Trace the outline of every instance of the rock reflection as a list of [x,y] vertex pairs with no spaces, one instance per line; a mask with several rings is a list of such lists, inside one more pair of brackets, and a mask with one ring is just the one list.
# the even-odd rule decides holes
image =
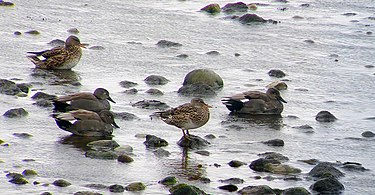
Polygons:
[[36,68],[32,70],[31,76],[36,78],[40,78],[44,81],[51,85],[70,85],[79,86],[82,84],[78,81],[80,81],[80,77],[79,74],[71,70],[48,70]]
[[93,141],[104,140],[111,140],[111,138],[95,137],[86,137],[74,135],[69,135],[64,137],[59,140],[59,143],[64,144],[72,145],[73,147],[81,149],[84,151],[87,151],[91,149],[91,148],[87,146],[87,144]]
[[231,114],[233,113],[229,114],[226,120],[221,122],[223,123],[222,124],[234,125],[235,123],[236,125],[245,124],[248,128],[248,125],[256,127],[263,126],[265,126],[272,129],[279,130],[283,127],[283,119],[281,115],[259,115],[239,114]]

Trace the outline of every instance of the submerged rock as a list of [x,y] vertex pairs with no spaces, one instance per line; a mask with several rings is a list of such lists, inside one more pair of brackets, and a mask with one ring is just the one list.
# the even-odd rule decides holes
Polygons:
[[231,178],[223,180],[218,180],[223,183],[236,184],[241,184],[245,182],[243,179],[237,178]]
[[129,156],[125,154],[121,154],[123,155],[119,155],[117,159],[119,161],[117,162],[125,163],[129,163],[134,161],[134,159]]
[[211,87],[215,90],[220,89],[223,87],[224,83],[221,77],[213,71],[208,69],[195,69],[187,74],[184,79],[183,84],[183,86],[188,85],[194,85],[200,83],[205,84]]
[[337,178],[344,176],[344,173],[343,173],[339,170],[334,167],[333,167],[332,163],[322,162],[315,166],[308,174],[310,176],[320,178],[332,177]]
[[164,93],[158,89],[150,89],[145,92],[146,93],[152,95],[163,95]]
[[145,84],[152,85],[164,85],[168,83],[169,81],[169,80],[162,76],[156,75],[151,75],[147,77],[143,80],[147,83]]
[[140,118],[138,117],[134,114],[126,112],[115,112],[117,113],[113,113],[115,114],[115,118],[118,119],[116,118],[128,121],[134,120],[138,120]]
[[163,48],[172,47],[181,47],[182,45],[182,44],[170,41],[164,40],[160,40],[156,45]]
[[225,191],[233,192],[238,190],[238,187],[232,184],[230,184],[226,185],[217,187],[222,190],[227,190]]
[[337,118],[332,114],[328,111],[321,111],[316,115],[315,119],[319,122],[333,122],[337,120]]
[[215,96],[217,95],[214,89],[208,85],[203,83],[197,83],[199,84],[194,84],[186,85],[182,86],[178,91],[179,94],[181,94],[189,96]]
[[258,186],[248,186],[241,189],[241,190],[237,192],[242,195],[262,195],[276,195],[276,194],[273,190],[273,189],[266,185],[260,185]]
[[284,146],[284,141],[280,139],[272,139],[274,140],[270,140],[262,142],[263,143],[269,146]]
[[153,151],[153,152],[155,156],[160,157],[168,157],[171,153],[168,151],[162,148],[159,148]]
[[4,79],[0,79],[0,93],[8,95],[16,95],[20,93],[21,92],[22,92],[20,88],[17,85],[17,84],[12,81],[11,81]]
[[182,183],[183,184],[178,184],[174,186],[169,190],[171,193],[171,195],[206,195],[206,193],[200,189],[194,186]]
[[116,141],[112,140],[96,140],[98,141],[93,141],[88,143],[87,146],[91,148],[93,150],[99,150],[104,151],[113,150],[118,147],[120,146]]
[[361,134],[363,137],[372,138],[370,137],[375,137],[375,133],[374,133],[370,131],[366,131]]
[[126,186],[125,189],[127,191],[140,191],[145,190],[146,186],[141,182],[135,182],[133,183],[132,183]]
[[13,183],[19,185],[23,185],[29,183],[24,177],[24,175],[17,173],[9,173],[5,176],[11,179],[7,182]]
[[243,165],[245,165],[247,164],[243,162],[238,160],[233,160],[231,161],[227,164],[231,167],[239,167]]
[[264,168],[266,172],[268,172],[276,174],[281,174],[285,175],[292,174],[301,173],[301,170],[297,168],[292,167],[292,166],[280,164],[275,164],[270,163],[266,164]]
[[271,69],[268,73],[269,76],[278,78],[282,78],[286,76],[286,75],[283,71],[276,69]]
[[184,137],[184,136],[179,140],[177,144],[182,147],[187,148],[195,149],[199,149],[206,146],[210,144],[208,141],[198,136],[192,135],[190,135],[189,138]]
[[282,195],[311,195],[311,193],[309,191],[302,187],[294,187],[286,189],[282,192]]
[[163,185],[170,186],[175,185],[178,181],[176,177],[173,176],[169,176],[163,179],[158,182],[159,183]]
[[28,133],[13,133],[14,136],[21,138],[28,138],[32,137],[32,135]]
[[85,156],[93,159],[98,159],[109,160],[113,160],[118,158],[118,155],[113,151],[102,151],[92,150],[88,150],[85,154]]
[[341,190],[342,192],[345,188],[344,185],[335,178],[331,177],[327,178],[325,178],[317,181],[309,187],[314,191],[317,192],[320,194],[341,194]]
[[14,108],[16,109],[11,109],[7,111],[2,115],[9,118],[14,118],[18,117],[16,118],[27,116],[28,114],[28,112],[23,108]]
[[246,14],[244,15],[240,17],[239,16],[239,20],[242,24],[259,23],[264,23],[268,21],[263,18],[255,14]]
[[125,190],[125,188],[121,185],[115,184],[108,187],[108,188],[110,192],[119,193],[126,191]]
[[146,109],[155,109],[164,110],[169,108],[169,107],[166,103],[156,100],[141,100],[143,101],[139,101],[133,104],[132,106],[135,107]]
[[103,194],[98,192],[84,191],[79,191],[77,192],[76,192],[72,195],[101,195]]
[[3,1],[1,0],[0,2],[0,6],[14,6],[14,3],[10,2]]
[[143,143],[145,144],[147,148],[153,148],[167,146],[168,144],[169,143],[165,140],[156,136],[152,135],[146,135],[146,141]]
[[128,81],[124,80],[126,81],[122,81],[119,83],[121,87],[126,88],[130,88],[135,86],[138,85],[138,84],[134,82]]
[[210,4],[202,8],[201,7],[201,11],[204,11],[209,13],[212,14],[220,13],[221,11],[220,5],[216,3],[212,3],[214,4]]
[[39,100],[41,99],[48,100],[52,100],[56,98],[57,97],[56,95],[52,95],[42,92],[38,92],[34,94],[31,98],[35,100]]
[[259,158],[259,159],[252,161],[250,165],[249,164],[250,169],[257,171],[263,172],[267,171],[266,166],[268,164],[273,164],[275,165],[280,164],[282,163],[277,160],[271,159],[269,159]]
[[23,171],[22,174],[22,175],[27,176],[33,176],[38,175],[36,171],[29,169],[27,169]]
[[71,183],[65,180],[61,179],[57,180],[55,180],[52,184],[59,187],[66,187],[71,185]]
[[274,152],[267,152],[263,153],[257,155],[264,158],[264,159],[275,160],[279,161],[280,162],[284,162],[289,161],[289,158],[285,156],[280,153]]

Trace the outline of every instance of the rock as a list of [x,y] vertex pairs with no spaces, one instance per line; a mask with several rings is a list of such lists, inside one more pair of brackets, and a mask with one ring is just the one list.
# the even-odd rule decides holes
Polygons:
[[31,98],[35,100],[39,100],[41,99],[48,100],[52,100],[57,98],[57,96],[56,95],[52,95],[42,92],[38,92],[34,94]]
[[160,157],[168,157],[171,153],[168,151],[162,148],[159,148],[153,151],[153,152],[155,156]]
[[123,146],[117,147],[113,150],[119,155],[123,155],[124,154],[128,155],[132,154],[133,150],[133,148],[129,145],[125,145]]
[[286,175],[291,174],[301,173],[301,171],[300,169],[289,166],[290,165],[276,164],[269,163],[264,166],[266,172],[270,172],[270,173]]
[[258,10],[256,9],[258,8],[256,3],[251,3],[253,4],[249,4],[248,6],[250,10],[254,11]]
[[231,161],[227,164],[231,167],[239,167],[243,165],[245,165],[247,164],[241,161],[235,160],[233,160]]
[[219,181],[223,183],[236,184],[241,184],[245,182],[243,179],[237,178],[229,178],[231,179],[219,180]]
[[132,106],[135,107],[146,109],[155,109],[164,110],[170,108],[166,103],[156,100],[141,100],[143,101],[139,101],[133,104]]
[[337,120],[337,118],[332,114],[328,111],[320,111],[316,116],[316,118],[315,116],[316,121],[321,122],[333,122]]
[[238,190],[238,187],[232,184],[230,184],[226,185],[217,187],[222,190],[227,190],[225,191],[233,192]]
[[2,115],[9,118],[14,118],[18,117],[16,118],[27,116],[28,114],[28,112],[23,108],[14,108],[16,109],[11,109],[7,111]]
[[276,160],[280,162],[284,162],[289,161],[289,158],[279,153],[275,152],[266,152],[264,153],[258,154],[258,156],[263,157],[265,159],[272,160]]
[[65,41],[60,39],[55,39],[53,40],[48,43],[46,44],[48,44],[55,47],[56,46],[64,46],[65,45]]
[[276,81],[274,82],[273,82],[267,85],[266,88],[274,88],[280,91],[283,90],[287,90],[288,87],[286,83],[281,81]]
[[125,188],[121,185],[115,184],[108,187],[108,188],[110,192],[116,193],[120,193],[125,191]]
[[310,39],[306,39],[308,40],[304,40],[305,43],[314,44],[316,42]]
[[10,2],[0,1],[0,6],[5,6],[3,7],[10,6],[8,7],[13,6],[14,6],[14,3]]
[[260,185],[258,186],[248,186],[241,189],[241,190],[237,192],[242,195],[276,195],[276,194],[269,186],[265,185]]
[[13,133],[14,136],[21,138],[28,138],[32,137],[32,135],[27,133]]
[[306,163],[310,165],[317,165],[320,161],[316,159],[309,159],[305,160],[297,160],[305,163]]
[[268,22],[265,19],[255,14],[246,14],[242,16],[239,19],[239,21],[243,24],[257,23],[259,22],[263,23]]
[[128,121],[134,120],[138,120],[141,119],[134,114],[126,112],[121,112],[119,113],[114,113],[116,120],[117,118],[120,119]]
[[108,188],[108,186],[101,184],[87,184],[83,186],[94,189],[99,189],[97,190]]
[[101,193],[88,191],[77,191],[79,192],[75,192],[74,195],[103,195]]
[[22,174],[22,175],[27,176],[33,176],[38,175],[36,171],[29,169],[27,169],[23,171]]
[[145,92],[146,93],[152,95],[164,95],[164,93],[158,89],[150,89]]
[[164,40],[160,40],[156,45],[159,47],[165,48],[170,47],[181,47],[182,45],[182,44],[170,41]]
[[52,193],[48,192],[45,192],[41,193],[41,195],[54,195]]
[[222,9],[223,12],[246,12],[248,10],[248,6],[245,3],[241,2],[238,2],[234,3],[229,3],[225,5]]
[[39,35],[41,33],[39,31],[35,30],[28,30],[30,31],[26,31],[25,34],[35,35]]
[[317,181],[313,184],[309,188],[320,194],[341,194],[341,190],[342,191],[345,189],[343,184],[337,180],[338,179],[332,177],[328,177]]
[[268,164],[282,164],[278,161],[273,159],[269,159],[259,158],[259,159],[252,161],[250,165],[249,164],[250,169],[257,171],[263,172],[267,171],[266,170],[265,166]]
[[212,134],[209,134],[204,136],[206,139],[215,139],[216,137],[216,136]]
[[138,90],[134,88],[131,89],[123,91],[125,92],[123,93],[129,94],[133,94],[133,95],[138,93]]
[[208,85],[207,84],[199,83],[197,84],[185,85],[181,87],[178,91],[179,94],[182,94],[188,96],[215,96],[217,95],[214,89]]
[[306,125],[294,126],[293,128],[302,129],[305,130],[309,130],[314,128],[309,125],[305,124]]
[[129,163],[134,161],[133,158],[132,158],[129,156],[125,154],[121,154],[123,155],[119,155],[117,159],[119,161],[117,162],[125,163]]
[[145,144],[147,148],[153,148],[167,146],[168,144],[169,143],[165,140],[161,138],[157,137],[153,135],[147,135],[146,137],[146,141],[143,143]]
[[334,167],[333,167],[332,163],[322,162],[315,166],[308,174],[310,176],[320,178],[334,177],[335,178],[343,177],[344,175],[344,173],[343,173],[339,170]]
[[190,139],[183,137],[179,140],[177,144],[181,147],[195,149],[199,149],[206,146],[210,144],[209,142],[198,136],[192,135],[190,135],[189,138]]
[[72,34],[78,34],[79,32],[80,31],[76,28],[71,28],[66,31]]
[[136,182],[132,183],[128,185],[125,187],[126,191],[140,191],[145,190],[146,187],[143,183],[139,182]]
[[23,185],[29,183],[25,178],[21,177],[16,177],[11,179],[7,182],[13,183],[19,185]]
[[112,140],[96,140],[98,141],[94,141],[87,143],[87,146],[91,148],[93,150],[97,150],[106,151],[113,150],[118,147],[120,146],[116,141]]
[[168,83],[169,81],[169,80],[162,76],[155,75],[151,75],[147,77],[144,80],[146,84],[151,85],[164,85]]
[[176,177],[172,176],[169,176],[159,181],[158,183],[163,184],[161,185],[171,186],[175,185],[178,181]]
[[204,11],[209,13],[212,14],[220,13],[221,11],[220,5],[216,3],[212,4],[210,4],[202,8],[201,7],[201,11]]
[[194,186],[182,183],[183,184],[178,184],[174,186],[169,190],[171,193],[171,195],[206,195],[206,193],[198,188]]
[[129,81],[122,81],[119,83],[121,87],[126,88],[130,88],[135,86],[138,85],[137,83]]
[[67,181],[62,179],[58,179],[60,180],[55,180],[52,184],[59,187],[66,187],[71,185],[72,184]]
[[94,46],[89,47],[90,50],[103,50],[106,48],[102,46],[98,46],[96,45]]
[[345,162],[344,164],[343,162],[342,168],[349,171],[366,171],[369,169],[364,168],[360,163],[352,162]]
[[201,150],[194,152],[203,156],[209,156],[210,154],[211,153],[205,150]]
[[4,79],[0,79],[0,93],[8,95],[16,95],[20,93],[21,91],[21,89],[12,81],[11,81]]
[[189,56],[186,54],[180,54],[176,56],[176,57],[184,59],[184,58],[188,58]]
[[375,137],[375,134],[373,132],[369,131],[366,131],[361,134],[363,137],[370,138]]
[[282,78],[286,76],[286,75],[283,71],[276,69],[271,69],[268,73],[269,76],[278,78]]
[[293,188],[288,188],[283,191],[281,195],[311,195],[311,193],[304,188],[302,187],[291,187]]
[[27,94],[28,92],[29,94],[30,87],[31,89],[32,85],[27,83],[19,83],[21,84],[16,84],[17,87],[23,92]]
[[15,31],[13,34],[18,36],[23,34],[19,31]]
[[87,152],[86,150],[85,156],[93,159],[98,159],[109,160],[113,160],[118,158],[118,155],[113,151],[100,151],[92,150],[88,150]]
[[221,54],[217,51],[210,51],[205,54],[212,56],[217,56]]
[[43,108],[49,107],[53,107],[53,105],[51,101],[49,100],[39,99],[41,100],[36,100],[36,102],[32,104],[40,107],[45,107]]
[[270,140],[262,142],[263,143],[270,146],[284,146],[284,141],[280,139],[272,139],[274,140]]
[[197,83],[205,84],[211,87],[215,90],[220,89],[222,88],[224,84],[222,78],[217,74],[213,71],[208,69],[195,69],[187,74],[184,79],[183,84],[183,86],[190,85],[199,84]]

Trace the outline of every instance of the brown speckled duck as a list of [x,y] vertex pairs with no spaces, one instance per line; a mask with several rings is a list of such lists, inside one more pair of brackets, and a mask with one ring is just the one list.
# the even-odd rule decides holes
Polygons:
[[[55,47],[51,49],[38,52],[26,52],[33,55],[26,56],[36,65],[36,68],[47,69],[51,69],[51,70],[55,69],[66,70],[71,69],[77,65],[82,55],[82,51],[81,47],[84,47],[80,42],[79,38],[75,36],[71,35],[66,39],[65,46],[61,46]],[[44,59],[42,60],[38,57],[43,57]]]

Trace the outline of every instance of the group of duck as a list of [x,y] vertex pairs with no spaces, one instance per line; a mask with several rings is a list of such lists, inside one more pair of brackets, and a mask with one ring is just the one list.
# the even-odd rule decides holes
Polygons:
[[[58,97],[53,100],[54,109],[55,113],[52,115],[55,120],[58,127],[75,135],[82,136],[108,137],[112,135],[114,128],[119,128],[115,121],[114,113],[110,109],[111,107],[109,102],[116,103],[109,95],[108,89],[98,88],[93,92],[79,92]],[[254,91],[248,91],[228,97],[222,99],[223,104],[233,113],[253,115],[280,115],[283,110],[283,103],[287,103],[281,96],[279,91],[274,88],[269,88],[266,92]],[[189,139],[189,130],[201,127],[209,121],[210,115],[209,109],[211,106],[207,104],[200,98],[192,98],[190,102],[178,106],[164,111],[155,112],[150,116],[155,116],[159,118],[167,124],[181,129],[184,137]],[[67,70],[76,66],[80,60],[84,44],[81,44],[78,37],[71,35],[66,40],[64,46],[55,47],[51,49],[38,52],[27,52],[33,55],[26,56],[39,68],[52,70],[59,69]]]

